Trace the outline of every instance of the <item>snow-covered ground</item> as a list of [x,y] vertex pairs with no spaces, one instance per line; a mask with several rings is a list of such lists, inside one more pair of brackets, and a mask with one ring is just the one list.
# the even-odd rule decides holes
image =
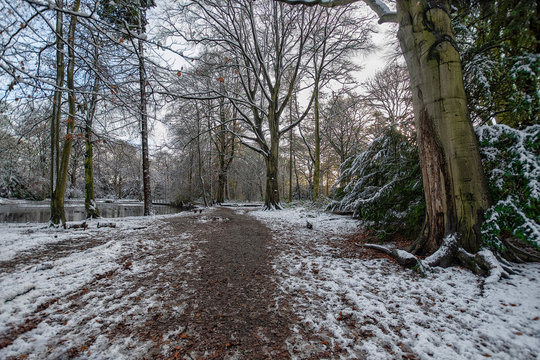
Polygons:
[[[482,279],[461,268],[437,269],[423,278],[409,270],[404,269],[387,259],[374,259],[368,260],[351,257],[343,257],[339,250],[330,245],[340,235],[353,232],[358,223],[334,215],[296,208],[277,212],[256,211],[251,214],[268,225],[283,247],[274,264],[277,279],[283,292],[294,298],[294,311],[302,320],[294,329],[298,335],[290,338],[290,348],[305,356],[316,345],[301,338],[302,328],[324,335],[332,358],[391,359],[411,358],[430,359],[540,359],[540,264],[515,265],[519,274],[492,284],[482,284]],[[307,229],[307,220],[313,225],[313,229]]]
[[[348,218],[299,208],[271,212],[239,207],[235,211],[254,216],[271,228],[278,254],[272,260],[278,286],[276,303],[289,303],[300,320],[292,324],[293,335],[288,340],[290,354],[293,359],[321,358],[322,347],[332,359],[494,359],[540,359],[540,264],[515,265],[520,274],[498,282],[483,285],[482,279],[460,268],[437,269],[424,278],[385,259],[365,259],[345,254],[337,244],[357,229],[358,223]],[[211,211],[196,215],[188,213],[141,218],[114,219],[115,227],[97,228],[97,221],[90,222],[88,229],[57,230],[41,225],[0,224],[0,360],[27,355],[29,359],[79,358],[88,359],[131,359],[135,353],[149,358],[175,349],[169,339],[183,335],[184,324],[180,324],[157,342],[145,335],[145,324],[166,313],[172,316],[183,312],[183,300],[195,296],[185,279],[198,276],[200,270],[198,249],[192,245],[198,236],[197,229],[211,218]],[[177,216],[193,216],[180,234],[165,220]],[[314,229],[306,228],[308,220]]]
[[[183,266],[187,271],[196,272],[193,255],[189,250],[190,242],[180,242],[176,233],[173,241],[166,241],[171,235],[170,228],[161,220],[169,217],[189,215],[185,214],[88,221],[89,229],[56,229],[41,225],[0,224],[0,359],[6,359],[10,357],[36,359],[51,359],[80,357],[86,359],[131,359],[133,354],[148,353],[152,344],[130,336],[123,336],[120,326],[126,323],[144,323],[151,312],[151,308],[159,305],[161,297],[169,291],[160,287],[166,282],[161,278],[167,274],[168,267],[156,266],[155,259],[156,249],[168,244],[174,244],[177,257],[170,259],[170,267]],[[159,233],[159,239],[142,236],[141,228],[147,233]],[[149,273],[153,274],[145,285],[141,286],[139,280]],[[98,223],[114,224],[115,227],[97,227]],[[192,234],[184,233],[181,238],[189,239]],[[114,275],[115,281],[112,285],[108,280]],[[119,332],[120,336],[112,336],[113,332]],[[184,288],[186,296],[189,290]]]

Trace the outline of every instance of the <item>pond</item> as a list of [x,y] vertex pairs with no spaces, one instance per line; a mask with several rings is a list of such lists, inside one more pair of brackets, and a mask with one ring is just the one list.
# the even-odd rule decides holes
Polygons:
[[[45,223],[49,221],[50,217],[50,206],[49,201],[11,201],[9,200],[4,203],[0,203],[0,223]],[[97,203],[100,214],[104,218],[114,218],[134,216],[142,216],[144,212],[142,202],[135,201],[107,202],[98,200]],[[85,219],[86,215],[83,202],[79,200],[66,200],[65,205],[66,217],[67,221],[81,221]],[[163,214],[171,214],[180,211],[172,206],[164,205],[153,205],[154,213],[158,215]]]

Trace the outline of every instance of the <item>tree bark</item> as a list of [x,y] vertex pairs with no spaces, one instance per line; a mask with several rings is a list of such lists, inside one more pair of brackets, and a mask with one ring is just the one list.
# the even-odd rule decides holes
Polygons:
[[[51,223],[55,225],[61,224],[65,229],[66,225],[66,219],[64,206],[64,202],[71,151],[73,140],[73,136],[76,113],[76,98],[74,88],[74,68],[75,62],[74,43],[75,31],[78,17],[72,14],[67,38],[68,52],[68,63],[67,76],[68,98],[68,116],[66,130],[66,134],[64,138],[62,149],[60,162],[56,179],[56,184],[51,203],[54,204],[51,209]],[[73,12],[78,12],[80,4],[80,0],[75,0],[73,8]],[[58,120],[60,117],[60,111],[61,105],[58,108]]]
[[275,150],[267,157],[265,157],[266,166],[267,170],[266,177],[265,207],[264,208],[268,210],[282,209],[280,202],[279,190],[278,181],[278,150],[276,145]]
[[315,146],[314,151],[314,162],[313,185],[313,201],[317,201],[319,196],[320,180],[320,125],[319,102],[319,82],[320,80],[318,76],[315,81],[314,96],[314,118],[315,122],[314,137]]
[[[95,198],[94,183],[93,160],[93,120],[98,99],[99,79],[96,75],[93,86],[90,105],[85,124],[85,157],[84,161],[85,175],[85,205],[86,217],[87,219],[98,218],[100,217]],[[95,54],[95,61],[94,65],[97,65],[98,50],[96,45]]]
[[[280,137],[279,132],[279,116],[276,114],[275,101],[272,101],[269,107],[268,116],[268,120],[270,136],[270,148],[265,157],[266,166],[267,170],[266,175],[265,209],[269,210],[282,209],[280,201],[278,178],[279,173],[278,169],[279,157],[279,141]],[[273,95],[277,98],[277,93]]]
[[[288,202],[291,203],[293,198],[293,129],[291,129],[289,135],[289,166],[288,170],[289,180],[289,195]],[[291,121],[292,123],[292,119],[291,117]]]
[[[64,75],[65,71],[64,56],[63,27],[63,11],[57,11],[56,16],[56,26],[55,30],[56,34],[56,88],[54,92],[50,131],[51,142],[50,155],[50,160],[51,164],[50,171],[50,187],[49,191],[50,201],[50,224],[56,226],[60,224],[62,216],[58,207],[56,191],[56,186],[59,168],[60,156],[60,149],[59,145],[60,139],[60,124],[62,101],[62,89],[64,85]],[[57,0],[56,5],[59,9],[63,9],[63,0]]]
[[483,220],[483,212],[490,206],[486,180],[481,165],[477,141],[468,116],[460,59],[456,46],[447,2],[398,0],[397,5],[399,24],[398,36],[407,64],[411,79],[417,136],[426,203],[426,219],[422,232],[412,248],[415,253],[422,254],[432,253],[439,248],[445,236],[454,233],[458,233],[460,244],[468,252],[477,252],[481,244],[480,228]]
[[[146,85],[147,81],[146,76],[144,56],[144,44],[141,38],[137,39],[138,43],[139,76],[140,84],[140,105],[141,127],[142,164],[143,180],[144,215],[147,216],[152,214],[152,201],[151,194],[150,171],[149,151],[148,144],[148,125],[147,102]],[[141,29],[139,35],[144,33],[144,29],[141,25]]]

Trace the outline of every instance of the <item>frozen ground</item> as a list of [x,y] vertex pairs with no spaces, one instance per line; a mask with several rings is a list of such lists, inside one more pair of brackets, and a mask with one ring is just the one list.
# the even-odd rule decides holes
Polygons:
[[[88,230],[76,229],[61,230],[48,228],[44,225],[0,225],[0,290],[0,359],[18,358],[43,359],[76,358],[93,359],[127,359],[134,358],[129,354],[151,354],[154,344],[150,339],[145,339],[143,328],[165,297],[173,291],[180,304],[183,296],[189,295],[189,290],[184,288],[181,280],[172,285],[166,275],[181,267],[185,272],[196,273],[194,260],[197,256],[190,248],[189,241],[178,241],[192,237],[189,232],[177,233],[163,220],[173,216],[164,215],[147,218],[137,217],[104,221],[117,226],[97,228],[98,221],[90,221]],[[168,261],[164,264],[159,259],[171,245],[173,250],[166,254]],[[172,312],[182,309],[165,309]],[[122,330],[130,327],[129,333]]]
[[[272,230],[272,266],[277,287],[274,300],[277,305],[288,304],[296,317],[288,320],[292,332],[287,341],[289,357],[295,359],[483,359],[540,359],[540,268],[538,264],[515,266],[521,272],[507,280],[483,286],[481,279],[460,268],[440,269],[423,278],[384,259],[368,258],[345,252],[338,244],[357,229],[357,223],[350,219],[299,208],[273,212],[255,211],[239,207],[235,212],[256,217]],[[181,358],[193,332],[185,322],[185,312],[199,296],[192,285],[201,274],[202,255],[196,241],[212,239],[208,234],[219,228],[224,219],[215,217],[212,209],[200,214],[189,213],[142,218],[115,219],[116,228],[97,228],[97,222],[91,222],[89,229],[54,230],[42,225],[0,225],[0,359],[18,358],[41,359],[75,358],[86,359]],[[243,358],[227,347],[222,358]],[[313,230],[306,227],[307,221],[313,224]]]
[[[457,360],[490,358],[499,359],[540,359],[540,264],[517,265],[520,274],[493,284],[483,286],[482,279],[461,268],[439,269],[423,278],[383,258],[367,260],[345,254],[333,245],[342,240],[338,235],[354,231],[356,224],[351,220],[338,219],[332,215],[299,209],[288,209],[280,212],[258,212],[251,213],[270,227],[282,247],[281,255],[276,258],[274,268],[285,296],[293,296],[294,310],[303,320],[294,327],[298,336],[290,339],[291,346],[306,355],[315,344],[304,341],[300,338],[306,327],[317,333],[326,334],[331,358],[390,359],[411,358]],[[312,231],[306,227],[307,220],[314,225]]]

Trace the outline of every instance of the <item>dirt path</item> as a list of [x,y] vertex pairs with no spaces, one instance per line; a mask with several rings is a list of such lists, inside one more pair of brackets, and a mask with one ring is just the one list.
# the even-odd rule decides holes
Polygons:
[[[199,277],[188,281],[190,287],[194,289],[196,296],[190,300],[182,321],[189,325],[188,334],[192,334],[193,339],[185,348],[201,355],[214,355],[219,357],[226,352],[230,355],[234,354],[246,359],[289,358],[284,340],[289,336],[289,327],[286,319],[279,310],[278,305],[274,300],[276,290],[272,278],[273,273],[270,263],[272,255],[269,248],[272,238],[269,230],[259,222],[245,215],[240,215],[229,209],[222,208],[213,212],[208,223],[204,224],[202,231],[196,241],[202,255],[198,261],[201,268]],[[171,220],[173,227],[182,220]]]
[[[274,248],[270,231],[261,223],[249,216],[222,207],[200,213],[171,218],[136,233],[138,237],[130,239],[128,234],[115,234],[115,241],[122,243],[123,256],[117,258],[112,270],[97,274],[82,287],[65,295],[44,301],[21,323],[12,323],[8,331],[0,334],[0,358],[3,350],[12,359],[26,356],[43,359],[100,357],[107,353],[108,358],[151,359],[290,359],[286,344],[291,322],[296,318],[289,312],[285,298],[277,293],[272,266]],[[58,260],[96,246],[105,246],[103,239],[96,241],[89,238],[87,245],[66,241],[35,250],[2,266],[10,272],[26,264]],[[47,340],[34,341],[36,336],[41,336],[45,328]]]

